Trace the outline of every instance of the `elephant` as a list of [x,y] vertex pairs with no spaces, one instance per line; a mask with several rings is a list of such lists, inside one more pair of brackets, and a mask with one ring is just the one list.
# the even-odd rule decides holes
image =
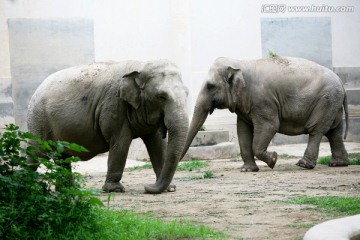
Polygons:
[[132,60],[115,62],[100,62],[72,67],[54,73],[42,82],[33,95],[28,106],[27,124],[29,132],[40,135],[43,140],[59,140],[76,143],[87,148],[90,152],[75,154],[82,160],[86,161],[101,153],[109,151],[108,158],[108,166],[105,183],[102,188],[106,192],[124,192],[125,188],[120,182],[122,177],[130,145],[133,139],[141,137],[149,154],[153,169],[156,175],[156,183],[145,185],[145,192],[156,194],[167,191],[175,191],[175,186],[171,182],[180,159],[181,152],[185,144],[189,123],[187,108],[188,88],[183,84],[180,70],[174,63],[165,59],[144,62]]
[[270,168],[274,168],[277,161],[277,153],[267,151],[268,146],[276,133],[281,133],[289,136],[304,134],[309,134],[307,147],[303,156],[296,165],[304,168],[311,169],[315,167],[319,152],[319,147],[323,134],[328,138],[332,153],[332,157],[329,166],[348,166],[348,155],[342,138],[343,130],[343,108],[345,113],[346,127],[344,139],[346,139],[348,128],[348,111],[346,94],[340,78],[333,72],[327,68],[316,63],[302,58],[274,56],[269,58],[250,60],[239,60],[222,57],[215,60],[208,73],[208,77],[204,83],[197,98],[182,158],[186,153],[194,137],[207,118],[215,109],[228,109],[233,113],[237,113],[237,132],[241,155],[244,163],[240,170],[244,172],[255,172],[259,170],[254,157],[266,163]]

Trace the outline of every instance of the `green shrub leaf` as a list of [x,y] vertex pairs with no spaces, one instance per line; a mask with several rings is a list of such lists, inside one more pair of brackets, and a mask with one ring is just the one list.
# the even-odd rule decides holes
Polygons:
[[93,206],[98,206],[103,207],[104,205],[104,203],[99,199],[95,197],[91,197],[89,200],[89,203]]

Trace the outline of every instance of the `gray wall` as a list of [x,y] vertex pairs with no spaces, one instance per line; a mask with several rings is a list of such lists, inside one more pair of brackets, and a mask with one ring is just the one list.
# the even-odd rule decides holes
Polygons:
[[360,67],[336,67],[332,70],[341,78],[344,83],[344,86],[346,90],[347,94],[348,105],[350,118],[349,125],[349,132],[347,140],[351,141],[360,142]]
[[30,99],[35,90],[42,81],[49,75],[54,72],[67,67],[86,63],[90,63],[94,61],[94,48],[93,21],[88,19],[9,19],[8,21],[10,52],[10,59],[12,87],[12,96],[14,104],[14,111],[15,123],[21,127],[21,129],[26,129],[26,122],[27,106]]
[[[12,98],[12,90],[11,79],[9,78],[0,78],[0,122],[0,126],[2,125],[1,123],[5,123],[7,124],[12,123],[14,122],[13,111],[14,108]],[[0,131],[1,133],[1,128]]]
[[261,25],[262,53],[263,57],[268,57],[268,49],[281,56],[292,56],[305,58],[316,62],[331,69],[332,67],[332,45],[331,22],[331,18],[315,18],[261,18]]

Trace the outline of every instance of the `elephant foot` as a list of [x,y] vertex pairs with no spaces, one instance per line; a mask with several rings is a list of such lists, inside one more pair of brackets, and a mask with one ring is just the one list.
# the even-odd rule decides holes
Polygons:
[[162,187],[161,189],[156,183],[154,184],[149,184],[144,187],[145,189],[145,193],[154,194],[161,194],[163,192],[175,192],[176,190],[176,185],[175,185],[171,183],[166,189],[162,190],[161,191]]
[[125,189],[123,185],[119,182],[106,182],[102,188],[103,191],[106,192],[125,192]]
[[277,152],[272,152],[270,157],[265,160],[262,160],[272,169],[273,169],[277,161]]
[[347,159],[340,159],[336,158],[336,159],[333,158],[329,163],[329,167],[337,167],[348,166],[349,164],[349,160]]
[[168,192],[175,192],[176,190],[176,185],[172,184],[170,184],[168,188],[165,190]]
[[258,172],[259,170],[258,166],[254,163],[255,164],[248,164],[244,163],[242,167],[240,169],[241,172]]
[[300,159],[296,164],[298,166],[309,169],[313,169],[316,165],[316,160],[315,162],[304,158]]

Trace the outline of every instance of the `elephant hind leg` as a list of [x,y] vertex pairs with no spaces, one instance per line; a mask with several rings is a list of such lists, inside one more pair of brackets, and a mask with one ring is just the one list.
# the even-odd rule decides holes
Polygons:
[[303,158],[300,159],[296,165],[301,167],[309,169],[313,169],[316,165],[317,157],[318,159],[319,149],[320,143],[323,135],[321,134],[316,134],[314,135],[310,134],[309,137],[308,144],[304,154]]
[[348,166],[349,162],[348,158],[348,154],[345,148],[342,136],[343,131],[343,127],[342,120],[341,120],[339,125],[335,128],[331,129],[326,133],[326,137],[328,138],[332,154],[332,158],[330,162],[329,161],[329,166]]

